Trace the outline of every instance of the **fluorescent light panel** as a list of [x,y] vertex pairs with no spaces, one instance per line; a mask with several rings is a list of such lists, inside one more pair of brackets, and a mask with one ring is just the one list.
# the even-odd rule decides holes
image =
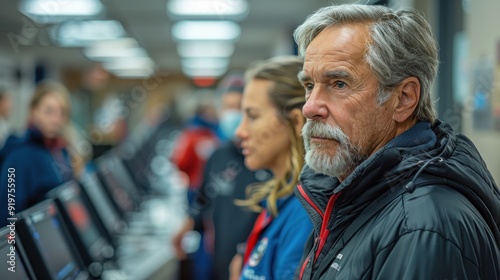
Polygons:
[[185,75],[191,77],[219,77],[223,75],[224,75],[227,70],[227,68],[220,68],[208,69],[210,68],[205,69],[193,68],[189,68],[183,67],[182,70]]
[[116,39],[101,41],[92,42],[88,47],[90,48],[103,49],[117,49],[130,48],[134,48],[139,47],[139,45],[137,41],[133,38],[127,37],[123,37],[125,38],[120,38]]
[[167,10],[170,15],[180,17],[187,17],[191,18],[196,17],[220,17],[236,19],[242,19],[247,14],[248,8],[248,3],[244,0],[171,0],[167,2]]
[[134,69],[145,70],[150,70],[154,69],[154,62],[148,57],[139,57],[135,58],[131,57],[133,58],[123,58],[110,61],[107,61],[103,63],[103,67],[109,70]]
[[207,42],[200,41],[196,42],[183,42],[178,44],[177,49],[179,56],[187,58],[192,57],[229,57],[233,54],[234,50],[234,46],[232,43],[216,42]]
[[76,21],[64,23],[54,29],[51,34],[53,39],[61,45],[64,46],[86,46],[91,42],[116,39],[125,36],[125,31],[120,23],[114,20],[94,20],[92,21]]
[[231,21],[180,21],[175,24],[172,28],[172,32],[173,38],[180,41],[185,40],[236,40],[240,36],[241,30],[239,25]]
[[225,58],[186,58],[181,60],[182,67],[183,66],[189,68],[195,68],[202,69],[207,68],[211,69],[216,68],[227,68],[229,64],[229,59]]
[[103,6],[100,1],[96,0],[25,0],[20,3],[19,10],[26,14],[37,16],[90,16],[99,14],[103,10]]
[[84,49],[84,55],[91,59],[100,61],[111,60],[119,58],[142,57],[148,57],[147,53],[144,49],[139,47],[129,48],[116,48],[118,49],[100,48],[91,47]]
[[115,76],[125,78],[143,78],[150,77],[155,72],[151,69],[122,69],[118,70],[111,70],[109,71],[115,75]]

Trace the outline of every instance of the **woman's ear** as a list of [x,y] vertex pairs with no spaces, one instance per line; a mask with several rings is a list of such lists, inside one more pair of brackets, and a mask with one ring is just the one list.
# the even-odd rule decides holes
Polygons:
[[293,126],[297,137],[301,137],[301,130],[305,123],[305,119],[302,113],[302,110],[297,108],[293,109],[292,109],[289,114],[291,122]]

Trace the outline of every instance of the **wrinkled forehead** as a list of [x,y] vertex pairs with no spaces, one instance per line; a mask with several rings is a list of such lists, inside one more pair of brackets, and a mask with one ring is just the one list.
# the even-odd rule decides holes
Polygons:
[[333,25],[322,30],[311,42],[306,49],[304,60],[307,60],[314,56],[319,55],[337,52],[340,52],[348,54],[357,58],[362,58],[366,52],[371,39],[370,30],[370,24],[366,22],[361,23],[354,23]]
[[367,51],[370,36],[368,24],[344,24],[329,27],[318,34],[308,46],[305,53],[303,70],[299,75],[299,79],[304,80],[304,76],[320,74],[327,70],[330,71],[336,68],[343,68],[343,70],[350,70],[347,72],[357,72],[356,69],[362,67],[363,69],[369,66],[364,58]]

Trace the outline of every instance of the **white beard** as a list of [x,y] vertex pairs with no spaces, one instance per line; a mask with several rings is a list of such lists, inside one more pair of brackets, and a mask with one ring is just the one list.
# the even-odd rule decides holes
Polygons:
[[[332,177],[340,177],[345,178],[362,162],[367,158],[360,153],[361,149],[358,147],[353,145],[349,142],[349,138],[339,127],[334,127],[317,121],[309,120],[308,119],[302,130],[304,140],[305,152],[305,161],[307,165],[315,171]],[[338,142],[337,149],[333,157],[326,152],[320,151],[323,145],[321,144],[312,144],[310,141],[312,136],[332,139]]]

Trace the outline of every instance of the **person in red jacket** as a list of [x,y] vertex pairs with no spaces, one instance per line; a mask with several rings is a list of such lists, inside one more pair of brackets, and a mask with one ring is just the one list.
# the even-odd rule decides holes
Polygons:
[[206,161],[218,145],[219,141],[217,135],[217,115],[213,106],[207,105],[201,105],[196,111],[194,116],[190,119],[187,125],[179,137],[172,157],[172,162],[177,166],[180,171],[184,172],[188,176],[190,192],[193,192],[198,189],[202,181],[203,171]]

